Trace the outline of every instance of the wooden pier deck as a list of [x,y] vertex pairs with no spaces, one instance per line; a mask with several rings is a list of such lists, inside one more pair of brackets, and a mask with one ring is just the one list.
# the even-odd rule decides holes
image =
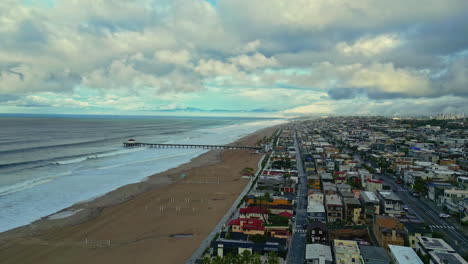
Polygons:
[[158,148],[192,148],[213,149],[225,149],[234,150],[238,149],[255,150],[261,150],[264,148],[260,147],[247,146],[225,145],[208,145],[186,144],[172,144],[150,143],[138,143],[140,142],[131,143],[125,142],[123,147],[137,147]]

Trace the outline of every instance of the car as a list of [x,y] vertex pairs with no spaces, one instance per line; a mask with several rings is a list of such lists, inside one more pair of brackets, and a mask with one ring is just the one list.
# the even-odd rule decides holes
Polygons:
[[441,213],[439,215],[440,218],[450,218],[450,215],[449,214]]
[[408,211],[409,209],[409,207],[407,206],[403,206],[403,210]]
[[414,192],[413,191],[412,196],[416,197],[420,197],[421,195],[422,194],[418,192]]
[[398,180],[396,181],[395,182],[395,183],[400,184],[404,183],[403,182],[402,180]]

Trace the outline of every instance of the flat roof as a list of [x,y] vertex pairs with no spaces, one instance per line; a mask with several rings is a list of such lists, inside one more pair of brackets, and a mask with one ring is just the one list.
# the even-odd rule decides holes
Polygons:
[[332,253],[331,251],[331,247],[326,245],[320,244],[306,244],[306,248],[305,257],[307,259],[316,259],[322,256],[324,257],[326,261],[334,262],[333,261]]
[[330,194],[332,195],[325,195],[325,204],[328,205],[342,205],[342,202],[339,196],[335,194]]
[[393,258],[397,260],[398,263],[403,264],[424,264],[423,262],[418,256],[414,250],[410,247],[399,246],[393,245],[388,245],[390,251]]
[[379,201],[379,200],[375,194],[374,192],[364,191],[360,193],[363,198],[363,199],[365,202],[369,202],[378,203]]
[[388,191],[382,191],[378,192],[384,197],[384,199],[390,200],[401,201],[401,200],[394,192]]
[[455,252],[453,251],[455,250],[442,239],[438,238],[426,237],[420,237],[418,236],[417,238],[419,243],[427,250],[439,250]]

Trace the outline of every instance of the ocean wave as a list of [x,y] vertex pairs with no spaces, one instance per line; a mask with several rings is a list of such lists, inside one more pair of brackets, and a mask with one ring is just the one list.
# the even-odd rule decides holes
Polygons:
[[[135,161],[136,162],[131,162],[113,165],[102,167],[97,168],[97,170],[102,170],[114,168],[122,167],[126,166],[131,165],[153,161],[161,160],[169,158],[183,156],[190,155],[195,153],[200,152],[201,149],[197,149],[197,150],[189,152],[178,153],[174,153],[165,155],[159,156],[155,158],[148,159]],[[208,150],[202,150],[206,152]],[[189,149],[184,149],[187,150]]]
[[97,153],[90,155],[82,156],[77,158],[64,160],[56,161],[51,163],[51,164],[60,165],[64,165],[83,162],[84,161],[94,159],[108,157],[134,152],[142,150],[146,148],[134,148],[132,149],[127,149],[108,152],[103,152]]
[[122,137],[118,137],[114,138],[98,139],[96,140],[86,141],[70,143],[58,144],[53,145],[37,146],[22,148],[15,149],[5,150],[0,151],[0,154],[10,154],[15,153],[28,152],[38,150],[51,149],[69,147],[74,147],[82,145],[86,145],[105,142],[118,139],[122,139],[122,141],[123,141]]
[[47,183],[61,176],[71,175],[71,171],[68,171],[68,172],[57,175],[51,176],[47,176],[35,179],[25,181],[10,185],[4,187],[0,187],[0,196],[4,196],[34,187],[35,186]]

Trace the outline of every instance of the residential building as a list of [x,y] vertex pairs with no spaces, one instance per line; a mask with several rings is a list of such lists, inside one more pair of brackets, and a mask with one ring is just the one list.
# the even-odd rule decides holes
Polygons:
[[343,198],[344,208],[345,217],[347,221],[350,221],[355,224],[360,224],[361,217],[362,215],[362,208],[361,204],[358,199],[354,198]]
[[247,206],[249,207],[241,208],[239,209],[240,217],[238,218],[247,218],[260,219],[266,221],[268,221],[268,213],[266,207],[252,206]]
[[390,264],[390,259],[387,254],[384,248],[380,247],[361,245],[359,245],[361,255],[364,261],[364,264]]
[[373,192],[382,190],[382,188],[383,182],[380,180],[367,178],[366,181],[365,187],[366,191]]
[[431,264],[443,264],[447,263],[454,264],[467,264],[467,262],[449,245],[442,239],[437,238],[425,237],[417,237],[416,250],[422,253],[421,254],[425,256],[429,255]]
[[428,187],[428,198],[435,202],[437,202],[435,203],[441,206],[443,198],[445,189],[446,190],[455,189],[455,186],[450,183],[438,182],[431,182],[427,185]]
[[239,232],[248,235],[257,235],[255,234],[264,235],[265,233],[265,228],[263,224],[263,220],[246,218],[239,218],[233,220],[229,222],[228,226],[231,226],[231,231],[234,232]]
[[327,216],[327,222],[331,223],[333,222],[337,222],[341,223],[343,218],[343,205],[341,200],[339,196],[335,194],[330,194],[332,195],[326,195],[325,198],[325,204]]
[[450,190],[446,189],[445,191],[444,189],[444,195],[442,199],[442,206],[447,209],[452,213],[455,213],[459,211],[459,202],[466,198],[468,198],[468,190]]
[[430,264],[468,264],[468,262],[463,259],[458,253],[444,252],[431,251],[429,254],[430,256]]
[[326,219],[326,214],[325,207],[323,203],[319,203],[312,201],[311,200],[308,204],[307,211],[307,215],[309,220],[313,221],[316,220],[325,223],[327,218]]
[[324,200],[324,196],[322,192],[318,189],[312,189],[308,191],[308,202],[314,201],[315,202],[323,204]]
[[403,224],[404,230],[406,233],[409,246],[414,249],[416,248],[417,238],[415,237],[421,237],[425,236],[430,237],[432,236],[432,230],[426,227],[426,225],[422,223],[406,222],[404,223]]
[[312,243],[316,243],[329,244],[328,231],[329,233],[328,228],[326,224],[320,221],[314,220],[308,226],[308,231],[310,231],[310,234]]
[[356,241],[346,240],[341,240],[335,239],[333,244],[333,248],[335,257],[335,263],[338,264],[351,264],[364,263],[364,262],[361,255],[359,247]]
[[380,203],[380,208],[381,214],[384,214],[392,216],[399,214],[401,214],[403,206],[403,201],[394,193],[390,191],[381,191],[377,192],[377,194],[378,199],[379,197]]
[[400,246],[394,245],[390,245],[388,246],[390,253],[390,258],[394,264],[424,264],[424,263],[418,256],[414,250],[410,247]]
[[388,245],[398,245],[403,246],[405,243],[405,234],[402,228],[402,224],[398,222],[396,218],[389,216],[377,216],[374,220],[374,224],[373,229],[375,237],[381,247],[387,248]]
[[363,213],[366,218],[372,218],[376,215],[380,214],[380,201],[377,197],[375,193],[373,192],[362,191],[361,193],[360,191],[360,195],[359,199],[363,208]]
[[331,247],[327,245],[319,244],[307,244],[306,247],[305,257],[306,261],[307,264],[332,264],[333,262]]

